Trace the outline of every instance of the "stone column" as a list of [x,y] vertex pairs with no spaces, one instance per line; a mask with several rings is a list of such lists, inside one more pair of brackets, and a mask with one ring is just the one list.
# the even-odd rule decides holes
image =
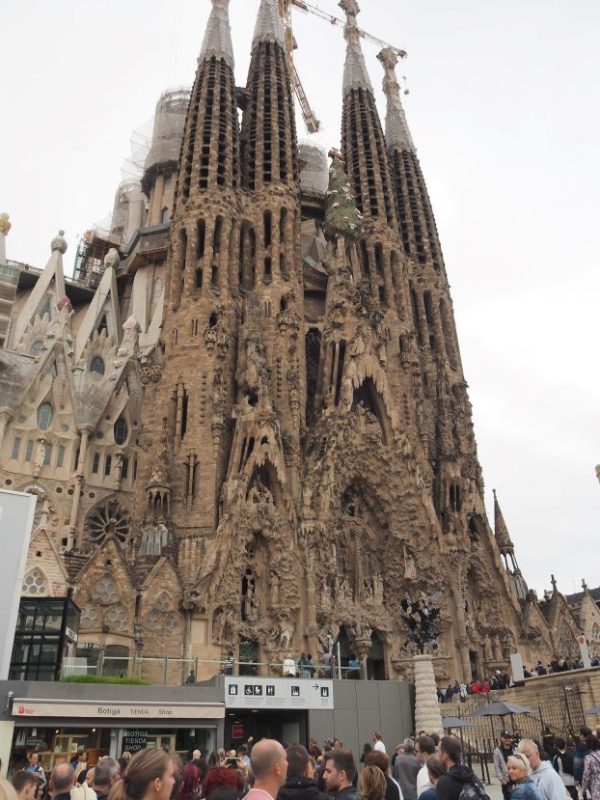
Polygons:
[[440,708],[438,700],[431,654],[419,654],[414,657],[415,697],[415,731],[424,730],[429,734],[435,732],[442,735],[443,731]]
[[69,524],[69,533],[70,543],[74,542],[77,549],[81,549],[83,538],[83,526],[77,531],[77,522],[84,477],[85,460],[86,460],[88,444],[91,428],[84,426],[81,430],[80,448],[75,480],[73,488],[74,489],[71,508]]

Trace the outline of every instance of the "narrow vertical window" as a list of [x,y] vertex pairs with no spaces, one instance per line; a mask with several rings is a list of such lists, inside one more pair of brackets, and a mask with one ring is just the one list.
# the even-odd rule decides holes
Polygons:
[[97,474],[99,472],[100,460],[100,455],[97,451],[93,456],[92,471],[93,474]]
[[19,457],[21,442],[21,437],[15,437],[13,444],[11,455],[11,459],[18,459]]
[[56,467],[59,468],[63,466],[64,462],[65,450],[64,446],[58,446],[57,453]]
[[105,458],[104,473],[105,476],[110,476],[111,472],[112,464],[112,459],[111,455],[107,455]]
[[25,461],[29,463],[32,459],[33,451],[33,447],[34,443],[33,440],[28,440],[26,446]]
[[52,446],[53,445],[47,444],[46,444],[44,448],[44,456],[43,465],[45,466],[49,466],[51,462]]

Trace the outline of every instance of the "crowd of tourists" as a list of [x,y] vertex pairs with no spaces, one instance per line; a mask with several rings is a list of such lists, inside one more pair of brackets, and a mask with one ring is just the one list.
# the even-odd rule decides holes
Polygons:
[[[144,749],[133,755],[126,753],[117,761],[105,756],[88,769],[86,753],[82,753],[72,762],[63,762],[54,766],[48,779],[35,754],[31,756],[26,767],[13,772],[10,782],[0,779],[0,800],[210,800],[401,800],[490,800],[483,784],[463,759],[461,743],[457,737],[420,734],[415,738],[407,738],[389,754],[381,734],[376,731],[360,753],[360,772],[353,752],[336,739],[326,740],[322,747],[312,738],[307,749],[301,744],[284,745],[272,739],[251,740],[237,749],[213,751],[206,759],[197,749],[184,764],[178,756],[161,749]],[[505,800],[600,800],[600,737],[583,727],[578,736],[568,742],[547,732],[541,743],[503,731],[494,755],[494,766]]]

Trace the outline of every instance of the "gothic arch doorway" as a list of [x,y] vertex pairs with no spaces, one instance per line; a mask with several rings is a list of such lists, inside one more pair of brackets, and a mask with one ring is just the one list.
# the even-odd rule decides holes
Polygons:
[[254,676],[258,674],[259,648],[257,641],[246,637],[241,637],[239,644],[239,676]]
[[370,680],[386,680],[385,656],[384,651],[384,644],[377,632],[373,631],[371,635],[371,646],[367,658],[367,678]]

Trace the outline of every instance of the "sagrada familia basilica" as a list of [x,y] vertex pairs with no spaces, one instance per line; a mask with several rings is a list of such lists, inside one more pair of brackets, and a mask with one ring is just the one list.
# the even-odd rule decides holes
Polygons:
[[118,187],[110,233],[88,232],[80,244],[73,278],[64,275],[65,238],[52,239],[50,260],[42,270],[5,259],[9,218],[0,218],[0,486],[37,494],[38,501],[22,596],[72,596],[81,611],[77,656],[91,663],[99,656],[140,657],[142,676],[151,674],[153,657],[173,657],[173,682],[198,658],[198,678],[213,674],[230,651],[241,661],[279,662],[305,651],[317,661],[332,641],[366,661],[370,677],[407,675],[412,660],[400,614],[401,599],[439,590],[443,627],[433,663],[440,683],[508,668],[510,654],[519,651],[525,664],[578,652],[576,636],[583,628],[595,647],[600,645],[600,611],[586,586],[574,610],[555,585],[542,601],[527,587],[496,498],[494,530],[488,521],[465,376],[462,369],[448,280],[427,188],[401,103],[394,50],[380,52],[388,114],[383,127],[359,42],[356,0],[345,0],[347,53],[343,74],[341,150],[328,155],[316,145],[298,145],[289,64],[278,0],[260,0],[246,87],[236,87],[227,0],[213,0],[192,92],[167,92],[160,98],[142,180]]

